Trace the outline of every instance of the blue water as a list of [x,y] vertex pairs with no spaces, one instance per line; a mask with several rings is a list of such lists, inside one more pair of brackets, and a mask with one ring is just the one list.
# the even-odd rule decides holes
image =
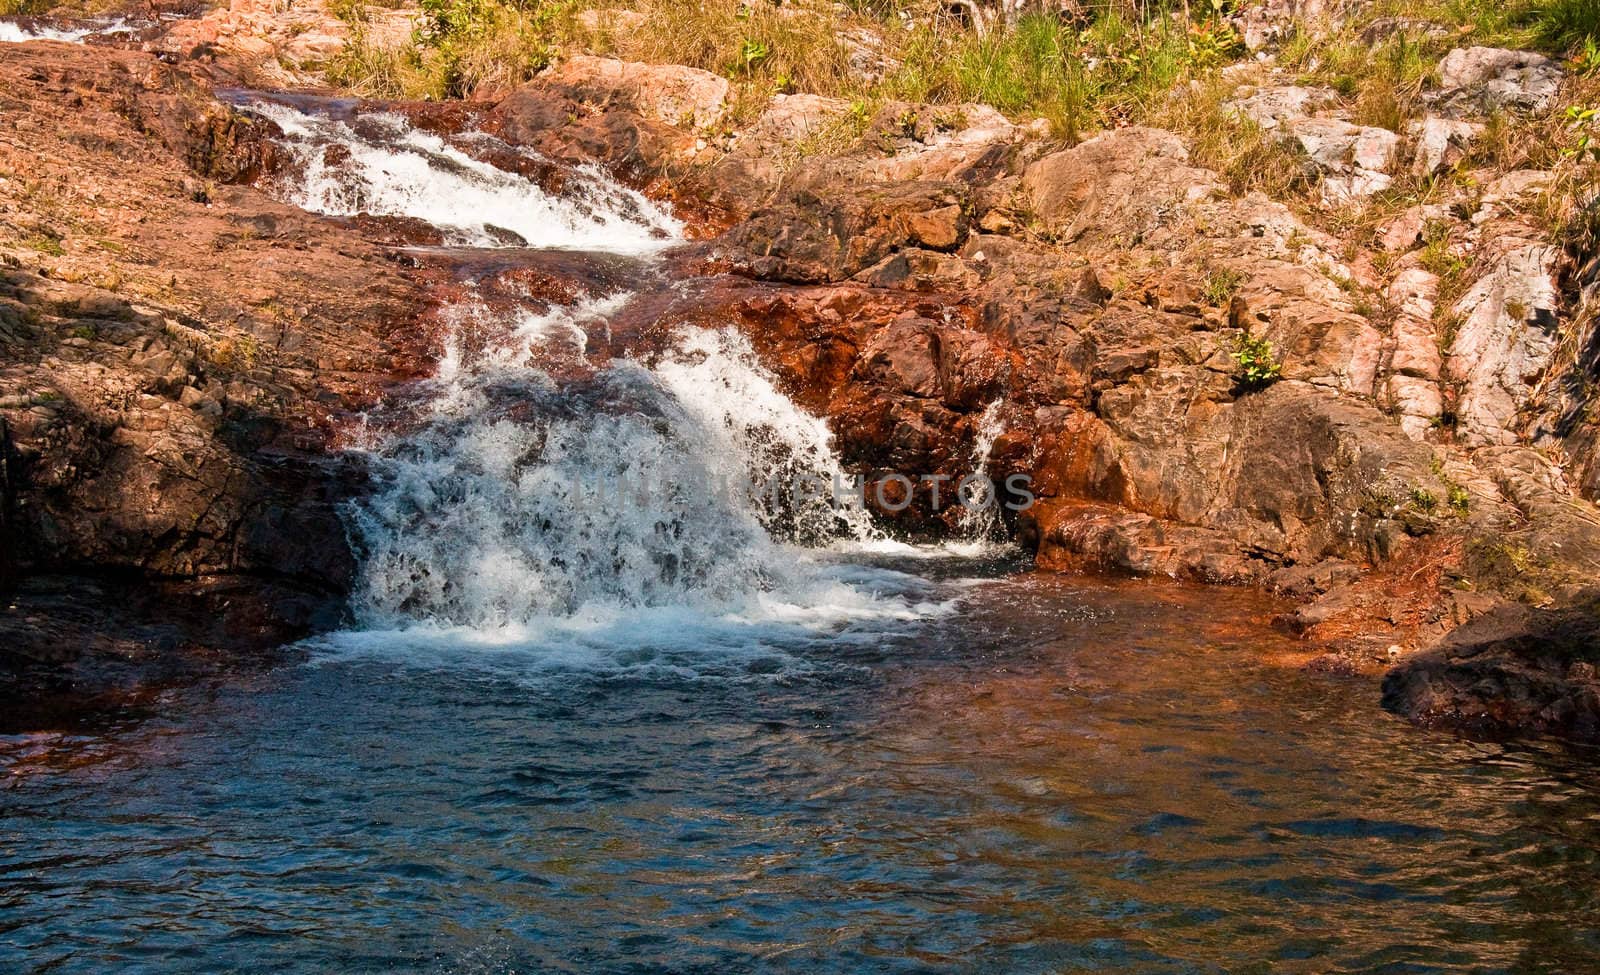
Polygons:
[[578,972],[1582,972],[1600,970],[1600,777],[1586,758],[1557,748],[1477,744],[1409,728],[1379,710],[1373,684],[1302,674],[1293,646],[1264,625],[1275,608],[1246,593],[1019,576],[976,584],[947,569],[929,585],[955,612],[872,632],[751,633],[765,649],[661,661],[648,639],[592,668],[552,662],[534,649],[308,654],[263,672],[169,692],[153,710],[89,731],[0,741],[0,972]]

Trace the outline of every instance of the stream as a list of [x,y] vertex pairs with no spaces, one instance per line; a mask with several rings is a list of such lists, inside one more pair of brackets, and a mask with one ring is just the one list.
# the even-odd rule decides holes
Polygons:
[[[1556,746],[1479,743],[1415,730],[1378,709],[1373,684],[1303,672],[1304,648],[1270,627],[1283,606],[1255,592],[1035,574],[982,512],[942,546],[893,541],[859,508],[761,490],[765,484],[848,479],[824,422],[796,407],[738,332],[698,328],[636,342],[611,327],[641,289],[662,287],[656,260],[684,231],[672,214],[592,169],[567,173],[557,193],[485,160],[517,151],[481,136],[448,138],[414,129],[402,116],[239,96],[281,129],[296,167],[268,190],[313,213],[420,220],[462,257],[462,298],[446,318],[437,373],[346,432],[372,472],[372,492],[347,504],[346,524],[362,560],[348,628],[293,647],[273,669],[171,689],[146,708],[84,729],[0,738],[0,970],[40,972],[574,972],[1584,972],[1600,965],[1600,776],[1586,757]],[[509,304],[473,275],[484,253],[535,250],[598,269],[565,304],[532,295]],[[998,431],[991,408],[972,451],[979,467]]]

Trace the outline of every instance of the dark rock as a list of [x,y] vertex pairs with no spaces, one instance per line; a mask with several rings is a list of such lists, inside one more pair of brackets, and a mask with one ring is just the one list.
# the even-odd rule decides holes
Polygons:
[[1600,684],[1595,666],[1600,662],[1600,591],[1592,591],[1564,609],[1543,611],[1510,604],[1458,629],[1440,645],[1399,665],[1384,679],[1384,706],[1418,723],[1496,736],[1530,733],[1547,733],[1585,742],[1600,742]]

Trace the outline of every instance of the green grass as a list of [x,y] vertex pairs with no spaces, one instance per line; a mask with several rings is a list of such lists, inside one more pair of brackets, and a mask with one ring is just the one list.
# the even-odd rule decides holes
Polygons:
[[[896,0],[859,0],[843,9],[724,0],[640,0],[614,5],[591,0],[422,0],[423,15],[410,42],[397,50],[376,48],[364,32],[362,6],[352,0],[336,0],[335,11],[354,26],[354,39],[330,70],[331,81],[367,94],[446,98],[517,84],[566,51],[589,48],[633,60],[687,65],[718,73],[755,93],[807,92],[874,104],[897,100],[947,104],[983,102],[1019,119],[1045,118],[1063,139],[1119,121],[1136,121],[1163,104],[1175,86],[1212,71],[1243,53],[1238,39],[1206,3],[1195,1],[1193,10],[1209,12],[1186,27],[1162,11],[1183,9],[1179,2],[1142,4],[1143,21],[1133,17],[1133,4],[1107,5],[1086,27],[1041,14],[1023,16],[1012,28],[982,35],[946,17],[899,18]],[[880,38],[884,75],[870,80],[851,68],[851,50],[841,38],[851,28]],[[624,30],[580,28],[578,14],[605,6],[643,19]]]
[[1577,48],[1587,41],[1600,41],[1600,4],[1592,0],[1547,0],[1539,4],[1533,14],[1535,28],[1540,38],[1548,44],[1560,48]]

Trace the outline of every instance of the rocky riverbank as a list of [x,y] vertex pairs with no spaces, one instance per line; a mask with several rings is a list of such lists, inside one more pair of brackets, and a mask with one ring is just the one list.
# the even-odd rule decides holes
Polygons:
[[[871,110],[811,94],[776,94],[752,114],[715,73],[570,56],[528,84],[476,102],[387,106],[444,137],[479,130],[543,158],[488,159],[556,187],[569,166],[596,163],[679,209],[698,239],[668,259],[680,286],[636,303],[623,327],[645,332],[681,322],[738,325],[803,405],[829,420],[846,463],[865,476],[965,474],[983,422],[998,426],[986,463],[995,480],[1028,473],[1041,500],[1007,526],[1044,567],[1264,586],[1299,601],[1281,623],[1326,649],[1322,669],[1390,674],[1385,701],[1415,719],[1497,731],[1533,729],[1594,738],[1584,707],[1586,590],[1600,575],[1600,462],[1588,407],[1598,339],[1583,296],[1594,287],[1592,241],[1552,237],[1535,215],[1556,172],[1481,168],[1409,207],[1382,195],[1398,179],[1472,167],[1471,146],[1507,113],[1554,113],[1576,80],[1544,55],[1465,46],[1447,56],[1416,124],[1398,131],[1351,122],[1336,92],[1303,86],[1267,58],[1228,69],[1218,103],[1289,150],[1306,193],[1280,200],[1200,164],[1183,136],[1132,125],[1067,143],[984,106],[887,102]],[[3,675],[9,701],[69,689],[78,699],[137,684],[185,659],[211,666],[218,646],[264,648],[338,623],[355,560],[335,510],[365,479],[340,442],[364,409],[431,368],[438,355],[431,316],[458,283],[448,265],[395,246],[428,240],[403,220],[315,218],[267,192],[294,159],[277,149],[274,125],[230,95],[239,84],[314,85],[319,79],[269,43],[273,75],[248,37],[279,37],[238,6],[125,45],[9,44],[0,63],[0,442],[5,448]],[[903,512],[880,512],[899,532],[938,536],[953,526],[924,483]],[[518,268],[520,293],[560,293],[561,270]],[[1566,606],[1552,618],[1505,607]]]

